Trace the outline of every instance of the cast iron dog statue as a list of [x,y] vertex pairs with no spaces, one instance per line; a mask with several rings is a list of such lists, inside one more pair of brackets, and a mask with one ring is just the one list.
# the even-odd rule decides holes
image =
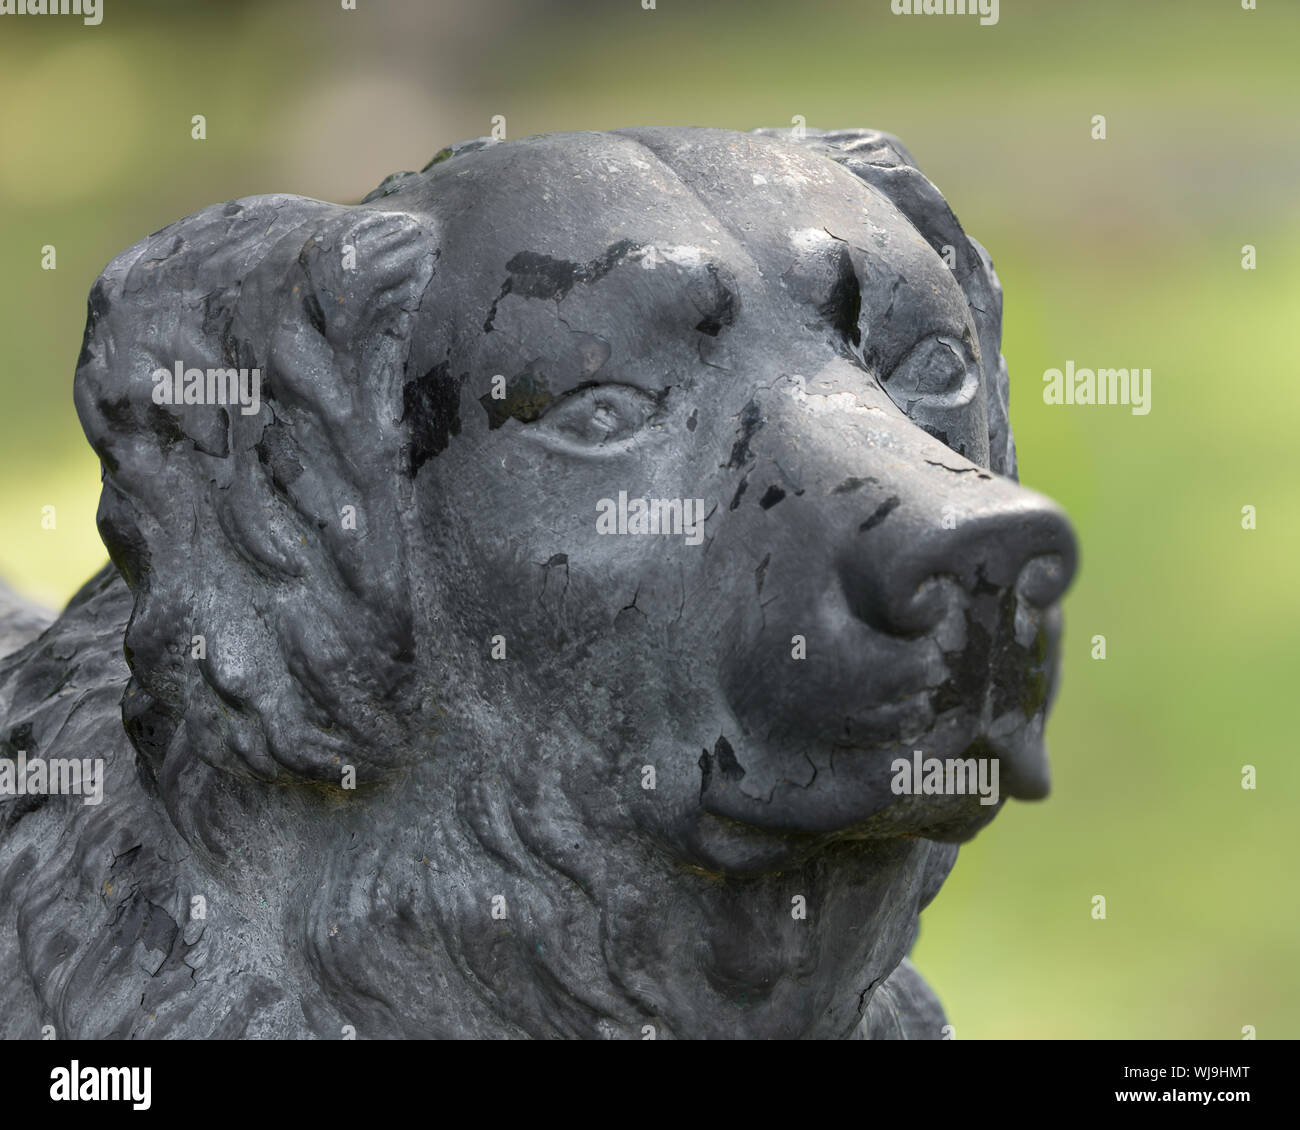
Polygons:
[[472,142],[443,151],[422,173],[395,174],[357,207],[276,194],[215,206],[172,225],[115,258],[94,286],[74,397],[104,470],[99,526],[112,560],[45,632],[0,662],[0,728],[13,794],[0,797],[0,1032],[14,1037],[274,1037],[942,1037],[945,1018],[905,955],[958,850],[1011,797],[1041,797],[1048,786],[1042,734],[1056,667],[1060,598],[1075,568],[1074,538],[1057,507],[1017,485],[996,275],[899,142],[875,131],[790,134],[666,128]]

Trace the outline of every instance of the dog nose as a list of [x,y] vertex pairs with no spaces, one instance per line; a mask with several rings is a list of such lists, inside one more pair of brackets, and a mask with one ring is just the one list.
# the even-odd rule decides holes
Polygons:
[[892,495],[854,528],[839,571],[853,613],[878,630],[901,636],[923,635],[939,625],[954,600],[954,584],[973,597],[999,596],[1013,590],[1018,600],[1038,609],[1057,603],[1068,587],[1078,562],[1073,531],[1059,506],[1044,497],[1001,478],[973,483],[964,491],[913,490]]

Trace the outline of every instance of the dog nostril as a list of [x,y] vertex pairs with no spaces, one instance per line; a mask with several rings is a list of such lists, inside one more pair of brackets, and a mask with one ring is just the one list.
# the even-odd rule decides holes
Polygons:
[[903,592],[885,609],[884,626],[894,634],[909,637],[926,634],[938,626],[958,599],[956,578],[937,574],[926,578],[909,593]]
[[879,632],[904,638],[923,636],[938,626],[959,599],[959,583],[956,577],[932,572],[921,578],[902,571],[892,577],[882,577],[869,570],[863,571],[848,569],[840,571],[842,587],[854,616]]
[[1067,589],[1071,579],[1071,571],[1061,553],[1053,553],[1032,558],[1024,565],[1016,584],[1016,595],[1021,601],[1038,608],[1045,608],[1057,602]]

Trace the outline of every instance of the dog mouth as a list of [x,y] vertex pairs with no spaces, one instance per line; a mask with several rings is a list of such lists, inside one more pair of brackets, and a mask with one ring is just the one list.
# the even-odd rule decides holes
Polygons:
[[701,805],[706,812],[758,828],[788,833],[832,834],[838,838],[869,838],[905,834],[943,840],[967,840],[994,817],[1008,797],[1029,801],[1046,797],[1051,783],[1043,729],[1058,680],[1061,613],[1053,607],[1005,621],[1006,630],[982,635],[974,631],[963,650],[947,655],[945,680],[841,716],[835,723],[814,723],[805,715],[796,725],[772,727],[762,738],[738,729],[722,735],[700,755]]
[[838,838],[876,838],[909,833],[942,840],[966,840],[991,821],[1008,798],[1037,799],[1046,795],[1049,777],[1041,721],[995,737],[979,732],[971,740],[950,745],[938,738],[917,744],[863,748],[837,745],[820,755],[804,750],[801,773],[779,774],[767,771],[768,755],[745,746],[738,750],[722,736],[700,755],[701,806],[705,812],[772,832],[834,835]]

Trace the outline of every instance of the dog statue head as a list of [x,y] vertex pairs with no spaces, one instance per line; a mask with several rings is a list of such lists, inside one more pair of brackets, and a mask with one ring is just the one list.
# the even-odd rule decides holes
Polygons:
[[[882,133],[649,128],[464,143],[347,207],[281,194],[215,206],[174,224],[115,259],[95,285],[76,383],[77,410],[105,469],[99,528],[131,596],[123,717],[139,763],[137,809],[151,807],[189,854],[190,881],[223,892],[231,922],[270,918],[247,932],[209,928],[200,943],[209,969],[262,953],[279,989],[241,1004],[247,1033],[281,1035],[348,1022],[367,1035],[938,1036],[943,1014],[905,961],[918,918],[967,840],[1011,797],[1040,798],[1048,786],[1042,733],[1056,673],[1060,599],[1076,565],[1073,535],[1057,506],[1018,485],[1000,340],[1001,292],[990,262],[898,141]],[[199,1031],[179,993],[164,1012],[177,1035]]]

